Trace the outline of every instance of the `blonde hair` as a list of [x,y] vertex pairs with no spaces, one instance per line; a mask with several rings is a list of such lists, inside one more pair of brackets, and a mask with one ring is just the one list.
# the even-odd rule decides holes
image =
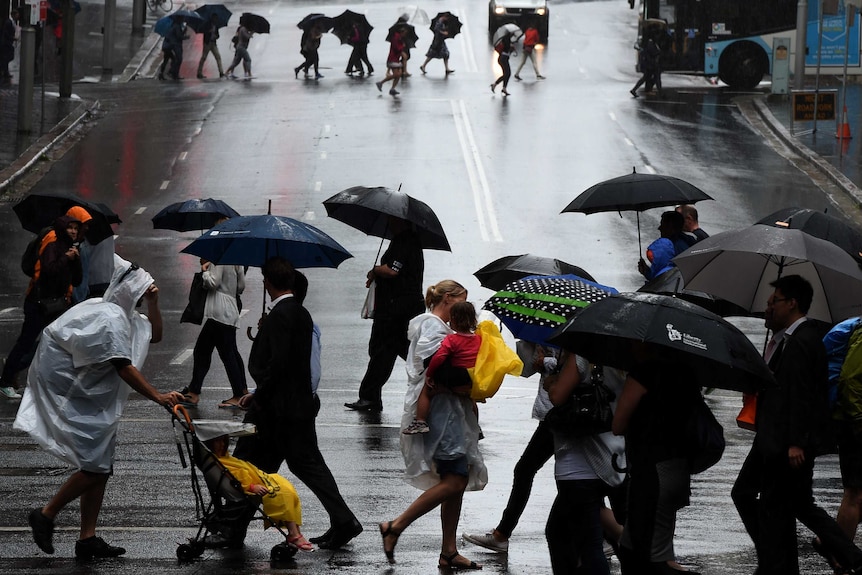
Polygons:
[[425,298],[425,305],[430,310],[443,301],[447,294],[453,297],[457,297],[467,293],[467,289],[454,280],[443,280],[427,288]]

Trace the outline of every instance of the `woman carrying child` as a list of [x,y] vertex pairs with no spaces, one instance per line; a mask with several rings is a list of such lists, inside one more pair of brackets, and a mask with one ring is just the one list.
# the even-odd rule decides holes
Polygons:
[[277,474],[266,473],[247,461],[234,457],[228,453],[229,435],[223,435],[204,442],[220,462],[240,483],[245,491],[250,494],[261,496],[264,513],[272,520],[274,524],[287,530],[287,542],[301,551],[314,551],[314,546],[300,533],[301,517],[301,504],[296,490],[288,480]]

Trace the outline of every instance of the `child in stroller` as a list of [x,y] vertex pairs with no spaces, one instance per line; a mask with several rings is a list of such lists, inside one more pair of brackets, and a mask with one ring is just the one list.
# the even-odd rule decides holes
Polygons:
[[[191,476],[198,518],[201,524],[196,537],[178,546],[177,555],[180,560],[190,560],[200,556],[208,548],[242,548],[249,522],[254,519],[262,519],[265,528],[275,527],[286,540],[272,548],[271,561],[283,561],[292,558],[298,550],[313,551],[315,547],[300,533],[301,507],[296,490],[286,479],[276,474],[265,473],[246,461],[235,458],[228,454],[230,437],[256,433],[254,426],[237,421],[215,420],[191,420],[186,409],[178,405],[173,410],[175,428],[180,425],[185,446],[185,451],[178,438],[178,448],[182,464],[186,468],[186,453],[193,464]],[[203,477],[210,499],[208,504],[204,499],[198,474]]]

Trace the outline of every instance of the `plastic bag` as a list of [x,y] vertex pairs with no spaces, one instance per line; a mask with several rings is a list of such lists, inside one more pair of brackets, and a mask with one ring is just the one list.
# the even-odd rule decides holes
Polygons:
[[475,367],[468,369],[473,381],[471,396],[473,400],[482,401],[494,395],[499,388],[506,374],[517,376],[521,374],[523,367],[523,362],[513,350],[506,345],[498,328],[493,322],[485,320],[479,323],[476,330],[476,334],[482,337]]
[[374,315],[375,302],[376,282],[372,281],[367,291],[367,294],[361,310],[361,317],[364,319],[373,319]]

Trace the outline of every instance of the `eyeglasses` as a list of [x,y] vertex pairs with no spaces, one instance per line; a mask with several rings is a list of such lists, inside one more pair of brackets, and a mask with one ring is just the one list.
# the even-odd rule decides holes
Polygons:
[[128,269],[121,275],[117,281],[117,283],[119,283],[123,281],[130,273],[136,270],[140,269],[138,265],[134,263],[132,263]]
[[772,307],[777,303],[779,302],[788,301],[793,299],[795,298],[776,298],[772,299],[767,302],[767,306]]

